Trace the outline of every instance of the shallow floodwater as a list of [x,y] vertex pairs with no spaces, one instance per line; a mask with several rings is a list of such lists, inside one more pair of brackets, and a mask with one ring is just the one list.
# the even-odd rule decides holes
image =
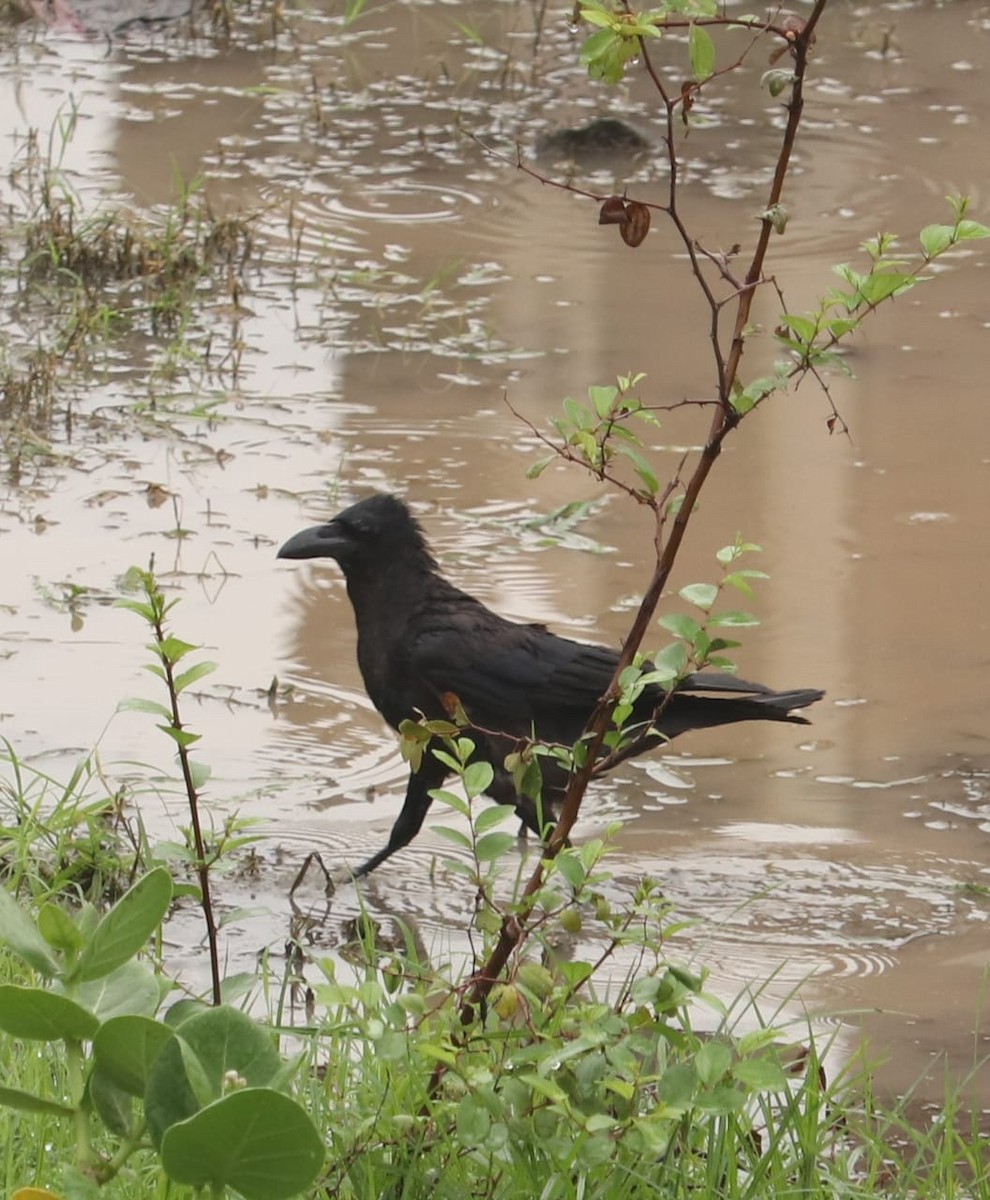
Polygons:
[[[611,111],[654,139],[661,131],[642,80],[605,93],[582,75],[564,3],[550,5],[538,37],[528,3],[380,3],[346,26],[331,2],[247,7],[228,40],[176,21],[109,34],[100,5],[51,27],[30,19],[0,31],[0,138],[14,164],[31,129],[58,155],[82,205],[161,206],[196,177],[215,214],[250,214],[253,247],[235,297],[211,300],[176,364],[152,335],[118,340],[70,383],[43,438],[0,482],[0,732],[27,763],[61,778],[96,742],[108,777],[127,778],[135,761],[170,769],[168,746],[145,714],[113,714],[122,697],[153,694],[140,623],[109,604],[127,567],[150,560],[181,600],[173,627],[220,664],[186,708],[213,771],[208,797],[218,817],[235,809],[264,823],[254,874],[222,885],[224,904],[253,910],[228,933],[231,964],[282,951],[289,920],[285,891],[309,848],[331,863],[359,860],[381,843],[400,805],[405,773],[393,740],[365,698],[355,662],[352,615],[336,568],[276,563],[275,547],[291,533],[374,489],[395,489],[415,504],[445,569],[461,585],[507,615],[614,645],[651,568],[650,521],[612,497],[567,528],[546,518],[570,500],[599,500],[597,487],[563,467],[526,479],[538,443],[505,402],[543,430],[563,398],[636,369],[660,403],[712,391],[703,320],[681,253],[661,221],[637,252],[597,222],[597,206],[515,170],[517,144],[528,156],[539,133]],[[990,445],[983,411],[989,316],[986,243],[975,243],[869,324],[848,359],[857,377],[829,381],[850,436],[828,435],[829,404],[810,384],[747,421],[716,465],[675,583],[715,578],[714,550],[739,534],[764,546],[758,565],[772,576],[753,603],[762,620],[737,655],[741,674],[782,687],[825,687],[810,726],[753,725],[686,736],[666,754],[634,762],[594,791],[578,836],[620,819],[615,891],[650,872],[694,926],[670,953],[709,966],[722,995],[761,986],[770,1012],[780,1003],[845,1017],[847,1048],[863,1023],[890,1085],[902,1089],[945,1053],[959,1072],[987,1051],[978,1013],[987,968],[990,819],[988,540]],[[947,219],[945,192],[964,191],[987,222],[990,20],[980,4],[833,5],[819,33],[786,229],[770,264],[793,312],[805,310],[867,237]],[[681,204],[709,248],[753,243],[781,111],[758,86],[763,52],[698,117],[684,150],[691,164]],[[456,944],[471,902],[434,862],[446,844],[428,829],[362,888],[369,908],[413,920],[427,946]],[[662,170],[649,158],[599,172],[590,188],[662,199]],[[665,424],[658,459],[673,468],[706,427],[680,413]],[[142,790],[142,814],[157,837],[184,819],[174,794]],[[328,953],[357,902],[347,888],[309,938]],[[11,348],[36,336],[8,281],[0,337]],[[199,952],[193,931],[174,959],[194,970]],[[49,135],[72,112],[72,138]],[[754,342],[750,370],[766,366]]]

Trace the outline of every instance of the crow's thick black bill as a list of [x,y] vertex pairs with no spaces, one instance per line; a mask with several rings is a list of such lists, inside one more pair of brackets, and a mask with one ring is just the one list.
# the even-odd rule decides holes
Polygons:
[[317,557],[328,557],[335,558],[337,553],[347,542],[346,536],[335,526],[334,521],[323,525],[313,526],[298,532],[281,546],[276,557],[287,559],[305,559]]
[[[408,717],[447,718],[455,700],[469,718],[476,760],[489,762],[495,775],[487,794],[498,803],[514,806],[525,825],[543,836],[568,782],[566,769],[544,757],[541,812],[529,797],[518,794],[505,757],[533,739],[569,747],[578,740],[595,706],[611,682],[619,654],[613,649],[557,636],[542,626],[508,621],[447,581],[440,573],[419,526],[401,499],[377,494],[346,509],[329,523],[305,529],[284,543],[277,556],[291,559],[334,558],[343,571],[358,630],[357,658],[368,695],[384,718],[395,730]],[[684,678],[670,696],[656,685],[646,687],[634,705],[629,724],[657,730],[611,758],[609,765],[648,751],[687,731],[752,720],[807,724],[795,711],[815,703],[825,694],[819,689],[776,690],[717,671],[701,671]],[[364,876],[416,837],[431,802],[430,791],[441,786],[449,771],[428,749],[409,779],[404,803],[385,847],[353,872]]]

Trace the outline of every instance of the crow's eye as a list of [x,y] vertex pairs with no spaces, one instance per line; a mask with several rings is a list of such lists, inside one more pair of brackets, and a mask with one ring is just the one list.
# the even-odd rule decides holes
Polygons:
[[351,520],[338,517],[333,522],[341,532],[355,539],[359,539],[364,532],[360,526]]

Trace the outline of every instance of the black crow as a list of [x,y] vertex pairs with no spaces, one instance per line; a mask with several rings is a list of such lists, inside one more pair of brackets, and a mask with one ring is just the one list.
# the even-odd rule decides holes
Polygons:
[[[501,617],[443,578],[419,525],[400,498],[378,493],[351,506],[327,523],[305,529],[288,540],[277,553],[281,559],[334,558],[342,570],[357,623],[357,658],[366,689],[376,709],[395,730],[405,719],[447,719],[457,703],[471,724],[467,733],[476,745],[475,759],[489,761],[495,776],[487,794],[499,803],[514,806],[525,825],[542,835],[547,833],[536,804],[517,790],[505,757],[534,740],[569,747],[579,739],[590,715],[610,684],[618,658],[618,651],[557,636],[541,625],[517,623]],[[792,711],[814,704],[824,693],[813,688],[781,692],[719,672],[703,671],[682,678],[671,695],[655,684],[646,687],[635,704],[629,723],[640,725],[642,734],[627,758],[689,730],[758,719],[808,724]],[[415,837],[431,804],[430,791],[440,787],[450,770],[428,749],[417,770],[411,771],[404,804],[385,847],[352,873],[364,876]],[[552,759],[543,757],[543,801],[549,818],[566,785],[567,771]]]

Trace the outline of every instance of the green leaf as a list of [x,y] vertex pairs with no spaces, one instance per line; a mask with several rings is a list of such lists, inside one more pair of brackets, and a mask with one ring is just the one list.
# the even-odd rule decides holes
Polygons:
[[82,948],[84,941],[82,933],[70,915],[58,905],[48,901],[38,912],[38,929],[48,944],[62,953],[75,954]]
[[700,1081],[707,1086],[711,1086],[724,1077],[731,1067],[732,1061],[732,1053],[728,1046],[714,1041],[706,1041],[699,1049],[695,1057],[695,1067]]
[[700,628],[699,624],[686,614],[678,613],[671,613],[662,615],[658,620],[658,624],[676,637],[692,643]]
[[774,376],[765,376],[752,381],[743,389],[735,391],[730,399],[733,409],[741,415],[745,415],[764,399],[778,390],[783,390],[785,385],[782,380]]
[[87,1095],[99,1117],[111,1132],[121,1137],[128,1135],[131,1131],[133,1124],[134,1109],[132,1096],[117,1086],[106,1074],[96,1067],[90,1075],[87,1085]]
[[[660,658],[659,666],[654,662],[655,669],[644,672],[639,681],[645,686],[658,685],[665,688],[669,684],[675,681],[681,672],[682,666],[680,659],[680,654],[677,654],[678,665]],[[678,651],[683,651],[683,647],[677,646]]]
[[572,398],[568,397],[564,399],[562,406],[565,412],[575,429],[579,430],[592,428],[594,424],[593,416],[589,410]]
[[733,1066],[732,1073],[734,1077],[752,1091],[784,1091],[787,1087],[787,1079],[779,1063],[770,1059],[761,1057],[741,1060]]
[[955,230],[957,241],[984,239],[990,237],[990,227],[975,221],[966,219],[958,221]]
[[20,1089],[0,1086],[0,1105],[20,1111],[46,1114],[65,1117],[75,1117],[75,1110],[68,1106],[36,1096]]
[[463,763],[456,758],[447,750],[436,747],[433,750],[433,757],[447,767],[453,772],[458,772],[462,769]]
[[[208,764],[195,760],[190,759],[188,765],[193,786],[197,791],[203,788],[212,776],[212,769]],[[227,844],[228,850],[233,849],[228,842]]]
[[[616,33],[609,27],[603,27],[586,38],[580,50],[579,60],[581,64],[590,67],[597,61],[601,60],[619,39]],[[605,26],[605,22],[597,22]],[[609,21],[608,26],[613,22]]]
[[132,1095],[143,1097],[153,1065],[163,1047],[176,1036],[174,1031],[162,1022],[134,1015],[116,1017],[103,1023],[93,1040],[93,1052],[97,1066],[117,1087]]
[[0,885],[0,941],[32,968],[47,979],[58,975],[59,965],[48,944],[28,915],[4,887]]
[[469,798],[473,799],[487,791],[494,779],[494,772],[491,764],[485,761],[472,762],[465,768],[463,776],[463,786]]
[[461,831],[445,826],[434,826],[432,831],[457,846],[468,851],[472,851],[472,843],[469,837]]
[[589,24],[604,28],[610,28],[615,24],[616,18],[610,13],[605,10],[583,6],[581,13],[582,19]]
[[588,1117],[585,1123],[585,1128],[588,1133],[593,1133],[605,1131],[609,1131],[616,1128],[620,1124],[616,1119],[604,1113],[595,1113]]
[[153,607],[144,602],[122,597],[116,599],[113,603],[113,607],[115,607],[134,612],[150,625],[154,622],[156,614]]
[[654,655],[653,660],[657,671],[673,672],[675,678],[681,677],[688,668],[688,649],[683,642],[670,642],[659,653]]
[[[667,644],[654,658],[654,664],[658,671],[665,674],[672,673],[675,679],[683,674],[687,666],[687,650],[684,642],[675,642]],[[693,641],[701,631],[696,625]]]
[[780,1029],[772,1026],[762,1026],[741,1035],[736,1042],[736,1051],[743,1058],[767,1047],[775,1045],[785,1038],[784,1032]]
[[165,638],[149,647],[167,661],[173,665],[190,652],[200,647],[186,642],[172,635],[167,635]]
[[180,729],[170,725],[161,724],[156,727],[173,739],[180,748],[186,748],[195,743],[201,739],[201,735],[193,733],[185,729]]
[[874,306],[892,297],[913,287],[919,280],[912,275],[893,272],[877,272],[862,280],[858,290],[861,301]]
[[676,1112],[688,1110],[693,1103],[697,1088],[697,1078],[693,1065],[689,1062],[675,1064],[663,1073],[657,1085],[657,1093],[664,1105]]
[[934,258],[946,250],[955,240],[955,226],[936,224],[925,227],[920,234],[920,240],[923,252],[929,258]]
[[416,772],[420,769],[423,755],[430,739],[430,734],[421,725],[414,721],[407,719],[400,723],[399,729],[400,737],[400,752],[404,760],[409,763],[412,771]]
[[841,339],[858,329],[861,323],[861,318],[831,318],[824,322],[823,328],[828,334],[837,339]]
[[736,413],[743,416],[750,412],[755,406],[756,400],[754,396],[745,390],[738,390],[733,393],[730,399],[731,406]]
[[468,816],[470,812],[469,803],[462,797],[453,792],[446,789],[431,789],[429,793],[431,799],[437,801],[463,816]]
[[760,624],[759,618],[750,613],[741,610],[737,611],[724,612],[712,615],[709,620],[709,625],[716,627],[753,627]]
[[697,1100],[697,1106],[700,1112],[709,1114],[722,1115],[740,1112],[745,1106],[748,1098],[745,1091],[728,1083],[723,1083],[700,1095]]
[[162,704],[152,700],[136,697],[121,700],[117,705],[117,712],[133,711],[149,713],[161,718],[168,722],[172,720],[172,712]]
[[727,574],[724,578],[723,583],[730,585],[749,597],[754,593],[748,582],[749,579],[767,580],[771,577],[765,572],[752,569],[744,569]]
[[635,471],[651,496],[655,495],[659,488],[659,483],[656,475],[645,458],[640,452],[629,447],[623,447],[621,453],[633,462]]
[[818,332],[816,322],[808,318],[789,314],[782,314],[779,319],[781,324],[790,329],[800,343],[806,346],[813,342]]
[[474,851],[479,862],[490,862],[499,858],[509,850],[516,845],[517,839],[513,834],[502,831],[495,831],[479,837]]
[[603,461],[603,450],[592,433],[586,430],[579,430],[570,440],[581,452],[589,466],[595,469],[599,469]]
[[95,1016],[74,1001],[65,996],[38,988],[2,984],[0,988],[0,1028],[15,1037],[43,1041],[68,1040],[79,1041],[92,1038],[99,1027],[99,1022]]
[[577,891],[583,884],[587,876],[587,869],[578,857],[571,851],[564,851],[559,854],[554,861],[554,867],[564,878],[573,890]]
[[248,1200],[282,1200],[306,1190],[319,1174],[325,1158],[325,1144],[310,1118],[295,1101],[279,1092],[263,1088],[250,1088],[230,1093],[187,1120],[170,1127],[161,1142],[162,1167],[173,1181],[199,1188],[211,1187],[216,1192],[227,1188],[235,1190]]
[[741,643],[732,639],[727,639],[720,636],[711,639],[709,647],[710,653],[720,652],[729,649],[737,648]]
[[716,60],[716,50],[712,39],[705,28],[692,23],[689,32],[689,48],[692,73],[698,82],[703,82],[711,77],[714,72]]
[[126,962],[108,975],[80,984],[76,992],[77,1001],[103,1021],[126,1015],[154,1016],[161,1003],[164,988],[168,988],[168,983],[156,975],[143,963],[133,959]]
[[192,684],[217,669],[218,664],[211,661],[202,661],[175,677],[173,683],[176,694],[180,693]]
[[527,469],[526,474],[526,479],[536,479],[544,472],[546,468],[554,462],[559,457],[555,454],[551,454],[532,463]]
[[[608,84],[617,84],[622,80],[627,61],[637,55],[638,47],[631,25],[622,25],[622,35],[610,28],[600,30],[588,38],[583,45],[580,54],[580,62],[587,67],[590,79],[599,79]],[[656,27],[644,28],[644,35],[659,36]]]
[[86,945],[72,973],[73,977],[80,981],[93,980],[108,975],[138,953],[158,927],[167,912],[172,895],[172,879],[165,867],[157,867],[139,880],[109,911],[101,920]]
[[683,587],[678,593],[683,600],[708,613],[717,598],[719,590],[716,585],[705,583],[695,583]]
[[588,389],[589,398],[599,418],[604,419],[611,415],[614,403],[619,394],[617,388],[613,386],[593,386]]
[[145,1108],[149,1131],[155,1146],[160,1145],[166,1130],[171,1126],[190,1117],[207,1102],[219,1099],[231,1075],[243,1080],[249,1088],[267,1088],[283,1069],[283,1063],[273,1044],[271,1035],[242,1012],[224,1005],[195,1012],[180,1023],[177,1036],[162,1047],[151,1067],[145,1095]]
[[482,810],[477,817],[475,823],[476,833],[482,834],[495,828],[516,816],[515,806],[509,805],[493,805]]
[[458,1106],[456,1117],[456,1126],[457,1138],[461,1145],[468,1148],[484,1148],[491,1129],[491,1115],[483,1103],[474,1096],[469,1094],[463,1098]]

